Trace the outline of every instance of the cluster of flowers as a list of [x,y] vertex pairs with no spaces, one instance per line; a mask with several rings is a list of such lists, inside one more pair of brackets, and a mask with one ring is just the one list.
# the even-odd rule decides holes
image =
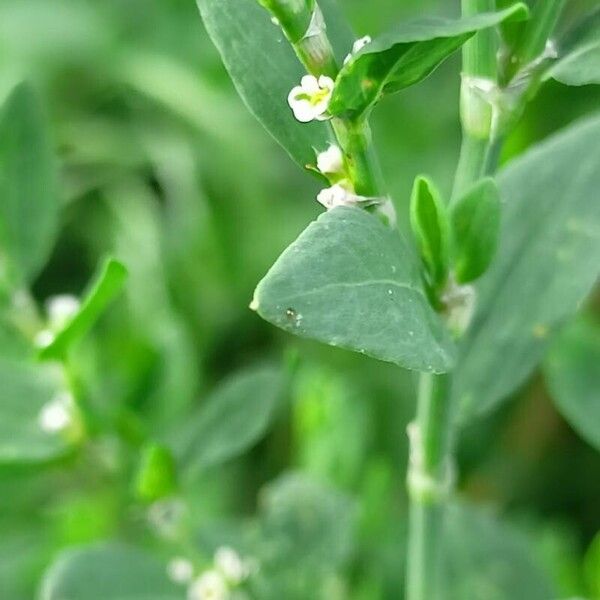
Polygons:
[[[337,206],[348,206],[373,201],[374,199],[356,195],[351,181],[349,177],[344,154],[339,146],[332,144],[329,148],[317,155],[317,169],[328,178],[332,185],[320,191],[316,198],[326,209],[331,209]],[[293,112],[294,116],[299,122],[306,123],[316,120],[320,121],[330,119],[328,111],[334,88],[334,80],[324,74],[319,77],[312,75],[305,75],[301,80],[300,85],[293,88],[288,96],[288,103]],[[344,61],[344,65],[350,63],[354,55],[372,41],[368,35],[354,42],[351,54],[347,55]]]
[[182,557],[175,557],[168,563],[167,572],[171,580],[179,584],[187,585],[187,594],[188,600],[231,600],[234,590],[238,587],[256,570],[256,566],[252,560],[244,559],[232,548],[223,545],[215,552],[212,566],[196,575],[191,561]]

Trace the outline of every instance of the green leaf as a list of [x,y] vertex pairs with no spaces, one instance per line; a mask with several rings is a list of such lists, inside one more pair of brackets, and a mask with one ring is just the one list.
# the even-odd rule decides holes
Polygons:
[[176,585],[170,581],[167,575],[167,566],[141,550],[123,545],[105,543],[64,552],[45,574],[41,584],[39,596],[41,600],[186,600],[185,588]]
[[63,358],[76,341],[80,339],[92,326],[105,310],[109,304],[120,292],[125,282],[127,275],[127,271],[124,265],[113,258],[109,258],[102,265],[84,297],[79,310],[63,327],[55,336],[53,341],[39,352],[39,358],[44,359],[58,359]]
[[173,446],[177,457],[186,473],[193,473],[220,464],[241,454],[255,444],[265,433],[274,417],[283,393],[284,381],[283,373],[278,369],[265,367],[237,373],[222,382],[207,399],[195,415],[187,419],[185,424],[174,432]]
[[543,569],[533,555],[532,546],[523,535],[487,512],[467,505],[455,505],[449,507],[446,523],[446,555],[447,559],[445,579],[447,600],[488,600],[492,598],[518,600],[543,600],[558,597]]
[[266,320],[294,334],[358,352],[411,369],[443,373],[452,367],[454,348],[447,332],[429,304],[423,289],[415,257],[398,233],[385,226],[374,216],[359,208],[339,207],[320,215],[279,258],[258,286],[251,306]]
[[545,77],[546,79],[553,78],[564,84],[572,86],[579,86],[591,84],[600,84],[600,41],[598,39],[581,44],[555,63],[549,70]]
[[[220,53],[225,66],[238,92],[251,112],[265,128],[288,152],[301,167],[315,163],[315,150],[327,149],[330,137],[329,126],[325,123],[302,124],[296,121],[287,103],[287,97],[292,87],[298,84],[305,72],[289,43],[285,38],[280,27],[271,22],[269,12],[259,5],[257,0],[196,0],[207,31]],[[343,33],[343,29],[335,29]]]
[[23,465],[51,461],[66,453],[69,446],[68,441],[61,432],[48,432],[43,430],[40,421],[43,408],[64,393],[64,386],[59,373],[53,368],[43,365],[28,364],[20,361],[0,360],[0,446],[0,464],[12,464]]
[[600,263],[600,204],[597,200],[600,178],[598,159],[600,152],[600,115],[579,123],[556,135],[511,163],[497,178],[503,204],[501,233],[498,253],[490,269],[482,279],[478,292],[478,307],[473,325],[462,346],[455,381],[455,392],[465,414],[485,411],[495,406],[523,382],[543,356],[554,331],[575,312],[596,282]]
[[329,112],[335,115],[345,115],[356,119],[366,112],[385,94],[396,92],[421,81],[479,30],[495,26],[509,19],[524,19],[528,14],[527,7],[521,2],[511,7],[495,13],[483,13],[472,17],[456,20],[435,17],[403,23],[369,43],[342,68],[337,78],[333,95],[329,107]]
[[579,434],[600,451],[600,324],[590,318],[583,318],[576,321],[558,336],[551,348],[544,366],[545,377],[550,392],[560,412]]
[[59,210],[53,153],[46,129],[46,125],[38,99],[29,86],[22,84],[15,88],[4,104],[0,113],[0,252],[5,252],[11,262],[11,267],[17,270],[16,277],[29,281],[34,278],[46,261],[51,250],[56,236]]
[[485,178],[476,184],[461,197],[453,207],[451,213],[452,229],[454,245],[454,265],[456,280],[460,283],[465,283],[473,281],[481,276],[488,268],[496,252],[500,225],[501,210],[499,192],[493,179]]
[[419,176],[415,181],[411,198],[410,215],[411,227],[422,259],[427,269],[430,279],[434,286],[442,286],[447,278],[450,252],[450,234],[449,219],[445,205],[433,183],[425,177]]
[[143,449],[140,466],[139,466],[135,483],[135,491],[137,496],[143,501],[152,502],[171,495],[177,489],[175,464],[172,453],[166,448],[158,444],[152,443]]
[[283,568],[311,568],[320,571],[324,568],[333,569],[340,566],[350,555],[353,542],[353,527],[356,514],[354,503],[345,494],[311,479],[300,473],[288,473],[281,476],[275,481],[266,486],[261,495],[261,512],[260,523],[263,537],[271,549],[271,559],[265,567],[278,571]]

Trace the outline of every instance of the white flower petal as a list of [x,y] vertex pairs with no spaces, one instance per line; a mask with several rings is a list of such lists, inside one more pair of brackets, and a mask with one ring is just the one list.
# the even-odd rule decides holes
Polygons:
[[318,116],[313,105],[307,100],[298,101],[293,105],[291,107],[293,111],[295,118],[300,122],[305,123],[309,122],[313,120]]
[[304,75],[301,80],[301,86],[304,92],[309,93],[315,93],[319,91],[319,83],[316,77],[312,75]]
[[167,570],[168,576],[173,582],[182,584],[190,582],[193,576],[193,566],[190,560],[183,557],[175,557],[168,563]]
[[321,75],[318,80],[318,84],[321,88],[326,89],[330,91],[333,91],[334,86],[334,82],[332,78],[324,75]]
[[355,54],[359,52],[367,45],[372,42],[372,38],[371,37],[367,35],[355,41],[352,48],[352,54]]
[[332,143],[327,150],[318,154],[317,159],[317,167],[321,173],[327,173],[331,174],[342,173],[344,169],[344,158],[340,147]]

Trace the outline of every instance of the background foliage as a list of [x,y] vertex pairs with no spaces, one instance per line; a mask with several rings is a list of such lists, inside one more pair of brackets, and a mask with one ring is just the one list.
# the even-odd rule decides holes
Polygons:
[[[29,301],[2,287],[3,322],[0,332],[0,596],[9,600],[118,597],[105,585],[127,562],[140,572],[138,581],[169,599],[184,593],[164,580],[166,560],[189,546],[164,531],[165,516],[152,520],[154,485],[140,485],[140,470],[154,442],[172,447],[178,467],[176,484],[167,478],[157,487],[181,495],[190,508],[184,527],[198,562],[209,562],[214,548],[227,543],[259,559],[261,568],[254,592],[260,598],[397,598],[401,584],[406,515],[404,484],[408,440],[398,436],[413,415],[414,376],[391,365],[295,338],[265,323],[248,309],[255,285],[282,250],[322,210],[313,200],[320,183],[304,176],[249,115],[235,93],[191,0],[3,0],[0,4],[0,97],[3,101],[17,83],[26,79],[35,93],[18,88],[33,105],[22,122],[47,122],[47,133],[15,167],[33,192],[39,184],[51,196],[40,215],[32,207],[17,221],[23,225],[20,272],[33,291]],[[461,504],[453,509],[449,527],[452,561],[448,565],[449,597],[459,599],[600,598],[600,426],[583,417],[570,398],[598,407],[599,304],[596,293],[554,344],[543,366],[498,409],[466,426],[460,450]],[[44,302],[55,294],[81,294],[108,253],[125,263],[129,275],[122,292],[81,340],[69,362],[69,377],[89,410],[85,431],[75,431],[69,440],[44,437],[36,427],[37,411],[62,384],[51,366],[33,369],[22,358],[28,351],[8,322],[13,311],[34,300],[42,311],[31,319],[34,328],[45,320]],[[384,101],[372,123],[387,180],[404,223],[407,219],[411,185],[417,174],[427,172],[447,195],[458,154],[458,61],[456,56],[422,84]],[[506,145],[504,161],[599,106],[600,92],[594,87],[567,87],[551,81],[531,105]],[[429,1],[347,0],[339,3],[360,35],[381,31],[392,20],[425,12],[457,14],[455,3]],[[18,126],[22,103],[1,118],[0,161],[14,156],[14,139],[40,135]],[[102,570],[90,579],[90,560]],[[57,168],[56,195],[49,185]]]

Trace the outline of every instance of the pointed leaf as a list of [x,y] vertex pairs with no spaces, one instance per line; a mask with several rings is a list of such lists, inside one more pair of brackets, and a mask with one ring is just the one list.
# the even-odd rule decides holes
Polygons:
[[553,78],[562,83],[573,86],[579,86],[593,84],[600,84],[600,39],[596,40],[590,41],[580,45],[554,64],[549,71],[546,78]]
[[422,287],[416,260],[398,233],[383,225],[376,217],[358,208],[339,207],[324,214],[309,226],[281,256],[257,287],[252,305],[264,319],[292,333],[358,352],[411,369],[443,373],[452,367],[454,348],[447,332],[429,304]]
[[600,451],[600,324],[590,318],[582,319],[576,321],[556,339],[545,362],[544,371],[547,385],[559,411],[580,435]]
[[235,374],[220,384],[206,400],[196,414],[186,420],[185,424],[174,432],[173,446],[177,457],[185,471],[189,474],[220,464],[241,454],[257,442],[265,433],[271,423],[283,393],[284,375],[278,368],[259,368]]
[[600,178],[597,159],[600,154],[600,114],[581,122],[556,135],[508,165],[497,179],[503,203],[501,232],[498,253],[488,273],[482,278],[478,293],[478,308],[473,325],[462,345],[455,381],[455,392],[465,415],[490,409],[522,383],[543,356],[554,330],[574,313],[597,281],[600,262],[600,204],[597,200]]
[[110,303],[120,292],[127,276],[127,271],[123,264],[114,259],[110,258],[105,261],[84,297],[79,310],[63,327],[55,336],[53,341],[42,349],[38,355],[43,359],[57,359],[62,358],[75,342],[83,336],[92,326]]
[[13,268],[18,271],[17,276],[28,281],[35,277],[47,259],[53,245],[57,228],[59,206],[56,185],[54,158],[46,130],[46,126],[37,97],[29,86],[21,83],[9,96],[0,112],[0,254],[6,253]]
[[496,252],[500,223],[500,199],[497,187],[493,179],[485,178],[473,186],[452,208],[451,216],[454,246],[454,265],[456,280],[460,283],[465,283],[473,281],[478,278],[487,270]]
[[415,180],[411,199],[410,216],[411,228],[423,261],[429,273],[430,279],[435,286],[443,285],[448,273],[450,249],[450,234],[449,219],[445,205],[442,200],[439,193],[431,181],[421,176]]
[[339,73],[328,111],[335,115],[346,115],[356,119],[371,108],[383,94],[395,92],[421,81],[479,30],[495,26],[509,19],[524,19],[528,13],[526,6],[521,2],[511,7],[495,13],[483,13],[473,17],[456,20],[441,18],[429,18],[401,24],[389,32],[378,37],[368,44],[345,65]]

